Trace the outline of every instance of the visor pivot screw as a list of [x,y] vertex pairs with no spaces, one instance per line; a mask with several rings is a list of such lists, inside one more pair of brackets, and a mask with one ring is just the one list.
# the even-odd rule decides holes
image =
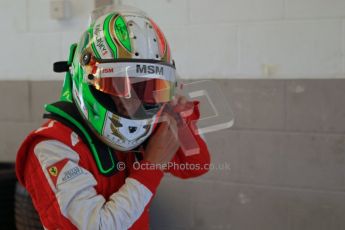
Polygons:
[[85,65],[89,64],[89,63],[91,59],[91,54],[90,53],[86,53],[85,55],[84,53],[82,60],[82,64]]
[[94,80],[95,76],[94,78],[94,75],[90,74],[89,73],[88,78],[90,81]]
[[139,53],[137,52],[136,51],[135,56],[139,56]]

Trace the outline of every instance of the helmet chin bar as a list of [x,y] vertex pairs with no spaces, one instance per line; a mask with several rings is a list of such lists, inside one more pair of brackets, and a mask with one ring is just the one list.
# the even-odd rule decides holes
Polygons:
[[133,149],[137,147],[143,143],[151,134],[154,128],[157,116],[152,117],[154,118],[143,120],[134,120],[121,117],[112,113],[108,111],[102,132],[102,136],[101,134],[100,137],[103,141],[113,148],[122,151],[128,151]]

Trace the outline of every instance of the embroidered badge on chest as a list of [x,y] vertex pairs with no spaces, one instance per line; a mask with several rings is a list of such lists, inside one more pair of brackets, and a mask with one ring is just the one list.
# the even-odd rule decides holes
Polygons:
[[64,159],[46,168],[52,181],[55,187],[56,187],[67,182],[72,180],[80,176],[81,175],[85,174],[82,168],[68,159]]
[[64,160],[59,161],[48,167],[47,166],[47,170],[52,181],[56,188],[58,178],[62,170],[68,161],[68,159],[64,159]]

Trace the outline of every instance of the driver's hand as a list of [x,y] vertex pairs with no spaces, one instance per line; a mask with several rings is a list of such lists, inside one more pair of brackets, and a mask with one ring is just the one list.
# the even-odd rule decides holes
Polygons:
[[158,124],[157,130],[151,136],[147,146],[144,153],[144,160],[154,164],[162,164],[160,165],[167,164],[172,159],[174,155],[178,150],[179,146],[178,138],[176,137],[177,133],[177,122],[172,116],[167,113],[163,113],[162,116],[164,121]]

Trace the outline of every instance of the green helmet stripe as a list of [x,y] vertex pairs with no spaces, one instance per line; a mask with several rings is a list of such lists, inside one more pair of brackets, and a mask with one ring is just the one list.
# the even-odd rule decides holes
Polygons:
[[101,59],[101,58],[94,44],[94,43],[93,41],[91,46],[94,53],[96,57],[96,58]]
[[115,167],[114,159],[113,158],[111,153],[110,155],[110,159],[111,157],[112,164],[111,168],[105,170],[102,165],[95,146],[92,140],[92,139],[85,129],[81,124],[68,114],[62,110],[58,108],[53,105],[49,104],[45,105],[46,112],[51,112],[59,115],[67,119],[71,122],[78,128],[79,128],[82,133],[83,133],[89,144],[93,155],[97,165],[99,169],[102,173],[106,174],[112,171]]
[[117,47],[112,38],[111,37],[109,29],[110,20],[114,17],[115,14],[114,13],[107,16],[107,17],[104,24],[104,28],[103,29],[104,33],[107,43],[111,49],[113,56],[116,59],[118,55],[117,54]]
[[[70,71],[68,71],[67,73],[66,71],[65,79],[63,85],[63,87],[61,93],[60,100],[64,101],[68,101],[72,102],[72,77]],[[68,60],[68,65],[72,65],[74,56],[76,51],[77,45],[78,44],[72,44],[70,47],[70,52]]]
[[90,86],[86,84],[84,84],[82,88],[82,92],[84,100],[85,105],[88,111],[88,119],[92,124],[94,129],[100,134],[102,133],[103,127],[105,122],[104,121],[106,117],[106,109],[97,102],[92,94],[90,90]]
[[123,47],[125,47],[128,52],[130,52],[132,51],[130,38],[129,39],[129,34],[127,26],[125,21],[123,17],[119,15],[116,19],[114,26],[115,31],[116,35]]

